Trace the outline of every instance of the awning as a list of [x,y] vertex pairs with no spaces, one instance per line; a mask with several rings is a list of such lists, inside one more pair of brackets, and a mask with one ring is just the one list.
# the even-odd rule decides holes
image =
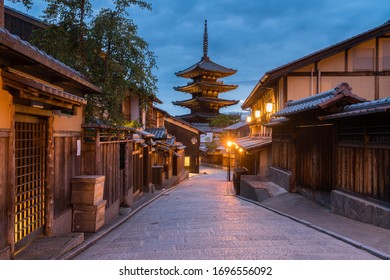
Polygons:
[[244,137],[236,139],[235,143],[239,146],[246,150],[251,150],[263,147],[272,143],[272,139],[271,137],[259,136],[256,137],[252,136],[246,136],[248,137]]

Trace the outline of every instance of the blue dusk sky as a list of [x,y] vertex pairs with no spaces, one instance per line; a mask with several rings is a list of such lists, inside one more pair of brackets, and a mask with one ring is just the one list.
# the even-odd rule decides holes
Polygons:
[[[226,67],[236,69],[238,73],[221,80],[226,84],[238,84],[238,89],[220,94],[220,98],[240,100],[240,104],[222,109],[221,112],[241,112],[241,104],[248,96],[264,73],[275,68],[378,26],[390,20],[390,2],[386,0],[325,0],[319,1],[297,0],[190,0],[146,0],[153,6],[151,11],[134,8],[130,9],[130,16],[138,27],[138,32],[149,44],[150,49],[156,56],[158,67],[154,73],[159,78],[157,96],[164,103],[157,106],[173,115],[189,114],[188,109],[173,105],[172,101],[189,99],[190,95],[175,91],[172,87],[186,85],[190,80],[176,77],[174,73],[183,70],[199,61],[203,54],[203,41],[204,21],[208,20],[208,54],[211,60]],[[34,0],[33,9],[28,11],[20,5],[4,0],[6,5],[39,18],[45,2]],[[91,1],[97,10],[112,5],[112,0]]]

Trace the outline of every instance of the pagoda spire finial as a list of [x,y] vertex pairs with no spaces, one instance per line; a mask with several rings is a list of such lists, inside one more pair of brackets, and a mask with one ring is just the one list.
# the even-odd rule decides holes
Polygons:
[[205,20],[204,32],[203,39],[203,59],[207,59],[208,57],[208,39],[207,24],[207,20]]

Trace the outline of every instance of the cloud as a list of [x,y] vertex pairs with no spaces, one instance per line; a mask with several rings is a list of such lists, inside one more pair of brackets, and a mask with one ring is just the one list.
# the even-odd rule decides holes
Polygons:
[[[189,95],[174,91],[172,87],[186,84],[189,80],[176,77],[174,73],[190,66],[199,61],[203,53],[202,47],[204,20],[208,19],[209,45],[209,55],[212,60],[224,66],[238,70],[235,75],[222,79],[226,83],[239,84],[238,89],[224,94],[221,98],[241,100],[245,100],[264,73],[275,68],[380,25],[390,19],[390,6],[387,0],[368,1],[364,0],[326,0],[318,1],[296,0],[283,1],[271,0],[266,1],[252,0],[145,0],[152,4],[152,11],[142,10],[136,7],[129,9],[130,16],[138,27],[139,35],[149,42],[150,48],[156,55],[159,69],[154,72],[159,78],[158,86],[159,90],[158,97],[165,103],[158,106],[172,113],[182,113],[185,109],[172,105],[171,101],[188,99]],[[111,0],[99,1],[92,2],[99,7],[107,7],[113,4]],[[39,3],[43,1],[33,1]]]

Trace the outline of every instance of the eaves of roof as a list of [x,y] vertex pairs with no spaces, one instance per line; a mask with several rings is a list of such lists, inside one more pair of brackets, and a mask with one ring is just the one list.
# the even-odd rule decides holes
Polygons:
[[306,66],[317,61],[351,48],[361,43],[385,34],[390,32],[390,21],[389,21],[377,27],[347,39],[331,46],[323,49],[281,66],[267,72],[262,78],[262,82],[266,83],[278,78],[290,72]]
[[185,106],[194,105],[200,103],[207,103],[217,105],[221,106],[219,107],[234,105],[240,102],[237,100],[230,100],[217,98],[207,97],[194,97],[196,98],[180,101],[171,102],[175,105],[181,106]]
[[213,72],[221,74],[224,77],[229,76],[236,73],[238,71],[233,69],[222,66],[212,61],[208,58],[203,57],[202,60],[184,70],[175,73],[175,75],[183,77],[191,76],[191,72],[197,71],[204,72]]
[[321,93],[316,95],[293,101],[288,102],[285,108],[277,112],[272,115],[274,117],[284,117],[295,114],[319,108],[323,109],[328,107],[336,103],[341,101],[343,99],[348,100],[349,104],[358,103],[365,101],[366,100],[351,93],[351,87],[346,83],[342,83],[335,88],[329,91]]
[[167,131],[165,127],[162,127],[158,128],[146,128],[145,131],[149,133],[154,135],[153,139],[166,139],[167,137]]
[[376,100],[364,102],[350,105],[344,107],[342,111],[338,113],[329,115],[327,116],[320,117],[321,120],[337,119],[349,117],[353,117],[363,115],[373,114],[377,113],[390,112],[390,97],[386,98]]
[[248,126],[248,123],[243,121],[239,121],[241,122],[238,122],[223,129],[226,130],[236,130],[241,128],[245,126]]
[[0,45],[4,46],[0,50],[0,56],[2,56],[19,62],[19,65],[23,64],[30,65],[29,68],[34,69],[34,71],[45,74],[57,75],[60,81],[65,79],[72,82],[76,86],[82,89],[83,93],[102,93],[103,91],[101,88],[91,83],[80,73],[61,62],[35,47],[26,41],[20,39],[19,37],[12,34],[5,28],[0,28]]
[[196,130],[196,133],[201,134],[206,134],[205,132],[201,130],[194,126],[190,123],[177,117],[171,115],[167,112],[159,108],[155,107],[153,108],[158,111],[167,117],[167,118],[169,122],[169,118],[170,119],[175,122],[177,122],[187,127],[191,130]]
[[221,83],[215,82],[195,82],[187,85],[183,86],[174,87],[175,90],[183,92],[196,92],[201,91],[204,89],[211,89],[214,91],[220,92],[224,92],[236,89],[239,85],[229,85]]
[[257,149],[263,147],[272,143],[272,139],[271,137],[255,136],[245,136],[247,137],[237,138],[235,141],[236,144],[246,150],[252,150]]

